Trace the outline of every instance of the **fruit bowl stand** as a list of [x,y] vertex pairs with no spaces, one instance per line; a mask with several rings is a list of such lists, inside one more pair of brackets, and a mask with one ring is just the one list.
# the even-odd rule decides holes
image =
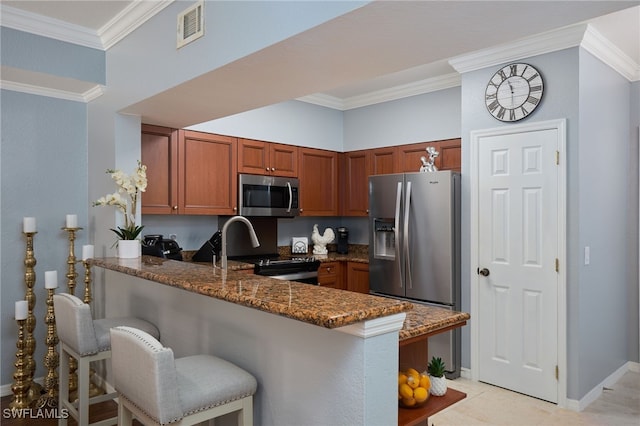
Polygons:
[[[430,395],[425,405],[415,408],[405,408],[399,407],[398,412],[398,426],[428,425],[428,417],[429,417],[463,399],[466,398],[466,393],[453,389],[449,386],[444,396],[436,396]],[[424,334],[399,341],[399,364],[402,365],[426,366],[428,362],[428,338],[434,335],[465,325],[466,321]]]

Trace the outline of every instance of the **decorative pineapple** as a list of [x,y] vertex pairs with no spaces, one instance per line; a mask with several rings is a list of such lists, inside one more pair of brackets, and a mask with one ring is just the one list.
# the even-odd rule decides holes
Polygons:
[[431,378],[430,393],[435,396],[442,396],[446,393],[447,389],[447,384],[445,376],[444,378],[445,368],[445,364],[443,360],[439,357],[432,357],[432,359],[427,366],[427,370]]

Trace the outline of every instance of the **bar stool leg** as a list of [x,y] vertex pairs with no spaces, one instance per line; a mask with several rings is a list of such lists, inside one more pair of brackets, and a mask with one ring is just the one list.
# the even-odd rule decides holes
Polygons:
[[[59,381],[59,402],[58,406],[62,409],[66,409],[66,403],[69,399],[69,353],[68,355],[62,347],[60,354],[60,362],[59,369],[60,367]],[[61,415],[58,420],[58,426],[67,426],[67,418]]]
[[89,423],[89,361],[81,357],[78,361],[78,405],[79,425],[88,425]]

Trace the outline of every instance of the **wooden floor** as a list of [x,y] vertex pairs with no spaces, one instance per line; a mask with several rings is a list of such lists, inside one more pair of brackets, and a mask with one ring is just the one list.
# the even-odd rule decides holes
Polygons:
[[[14,396],[11,395],[1,398],[2,417],[0,419],[1,426],[57,426],[58,418],[50,418],[58,414],[57,410],[50,409],[22,411],[23,417],[19,417],[12,415],[9,406],[13,397]],[[101,403],[92,405],[90,411],[90,423],[117,416],[117,404],[113,401],[107,401]],[[69,426],[77,425],[77,422],[69,416],[68,421]],[[133,425],[142,425],[138,421],[134,420]]]

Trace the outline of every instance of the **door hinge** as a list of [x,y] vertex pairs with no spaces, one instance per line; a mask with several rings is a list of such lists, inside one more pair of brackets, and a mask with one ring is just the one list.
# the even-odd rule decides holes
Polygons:
[[556,149],[555,155],[556,165],[559,165],[560,155],[559,151],[557,150]]
[[555,369],[555,376],[556,380],[559,380],[559,368],[556,364]]
[[557,257],[555,260],[555,270],[558,274],[559,270],[559,260]]

